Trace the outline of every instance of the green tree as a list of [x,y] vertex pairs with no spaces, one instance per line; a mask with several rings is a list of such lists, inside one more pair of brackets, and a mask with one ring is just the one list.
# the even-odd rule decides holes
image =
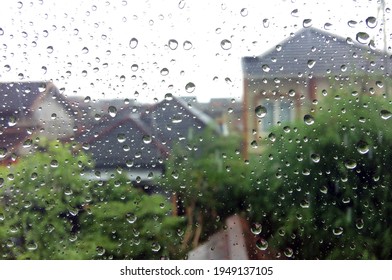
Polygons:
[[41,140],[36,152],[21,158],[18,163],[0,169],[1,186],[0,219],[0,248],[1,258],[12,259],[99,259],[103,258],[126,259],[134,258],[147,259],[166,257],[180,257],[178,229],[182,226],[180,219],[170,215],[170,208],[165,197],[158,195],[148,195],[134,188],[124,177],[116,176],[107,182],[87,180],[82,175],[94,166],[85,154],[72,152],[71,145]]
[[337,92],[323,101],[317,111],[304,116],[304,120],[295,124],[277,126],[264,140],[264,150],[255,169],[258,174],[257,187],[248,200],[252,206],[253,220],[261,223],[264,227],[260,237],[268,240],[270,247],[284,253],[285,257],[304,259],[390,259],[392,255],[392,194],[391,190],[392,170],[389,165],[392,158],[392,135],[390,113],[391,103],[379,96],[367,96],[356,93]]
[[241,212],[245,207],[244,201],[249,188],[249,177],[250,169],[240,154],[240,138],[236,136],[222,137],[207,129],[204,133],[193,139],[192,143],[185,148],[176,147],[166,164],[165,174],[158,183],[177,199],[176,203],[179,210],[184,209],[187,225],[184,235],[183,248],[196,247],[200,241],[204,240],[220,228],[225,218],[235,213]]

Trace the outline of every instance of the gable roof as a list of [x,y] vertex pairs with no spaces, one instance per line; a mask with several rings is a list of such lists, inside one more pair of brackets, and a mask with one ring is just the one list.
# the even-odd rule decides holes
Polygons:
[[354,75],[379,74],[390,73],[390,57],[382,52],[370,49],[366,46],[357,44],[353,39],[343,38],[311,27],[303,29],[282,42],[276,47],[257,57],[242,57],[242,65],[245,78],[298,78],[302,76],[306,77],[310,74],[320,77],[325,77],[338,75],[347,76]]

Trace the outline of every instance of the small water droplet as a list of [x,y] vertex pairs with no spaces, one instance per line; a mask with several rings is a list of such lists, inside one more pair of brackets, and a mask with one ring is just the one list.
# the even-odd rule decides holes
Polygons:
[[136,222],[137,218],[137,216],[133,213],[127,213],[126,215],[126,219],[128,223],[132,224]]
[[189,82],[185,87],[186,92],[188,93],[192,93],[195,89],[195,84],[191,82]]
[[120,81],[122,82],[126,81],[124,80],[126,79],[124,75],[121,75],[120,77]]
[[165,100],[169,101],[173,100],[173,95],[170,93],[165,94],[165,98],[164,96]]
[[169,48],[172,50],[173,50],[177,49],[178,45],[178,42],[175,40],[174,39],[170,39],[168,43]]
[[293,255],[293,250],[290,248],[286,248],[284,251],[284,255],[289,258],[291,258]]
[[131,70],[134,72],[136,72],[138,69],[139,68],[137,64],[133,64],[131,67]]
[[356,222],[356,228],[358,229],[362,229],[364,227],[364,223],[363,219],[357,219]]
[[314,163],[318,163],[319,162],[321,158],[319,154],[314,153],[312,154],[311,155],[311,159]]
[[50,162],[50,166],[53,168],[57,168],[59,165],[58,161],[57,160],[53,160]]
[[156,242],[153,242],[151,246],[152,251],[155,252],[159,252],[161,248],[160,244]]
[[256,140],[253,140],[251,143],[251,147],[255,149],[258,148],[258,145]]
[[299,10],[297,9],[295,9],[291,11],[291,15],[295,17],[298,17]]
[[266,19],[263,19],[263,26],[264,28],[268,28],[270,24],[270,22],[268,18],[264,18]]
[[87,54],[89,51],[90,50],[86,47],[85,46],[82,50],[83,55],[84,54]]
[[260,234],[262,230],[262,225],[259,223],[253,223],[251,227],[251,232],[256,235]]
[[108,112],[111,117],[115,117],[117,113],[117,108],[114,106],[110,106],[109,105]]
[[351,20],[349,21],[348,22],[348,26],[352,28],[356,27],[357,23],[357,21]]
[[101,256],[105,254],[105,249],[103,247],[99,246],[96,247],[96,252],[98,256]]
[[227,50],[231,49],[232,45],[232,44],[229,40],[225,39],[223,41],[222,39],[220,46],[221,44],[221,48],[224,50]]
[[245,8],[243,8],[243,10],[242,8],[240,12],[241,16],[246,17],[248,14],[248,10]]
[[11,115],[10,117],[9,115],[8,122],[8,126],[12,127],[16,125],[17,123],[17,118],[15,116]]
[[315,60],[308,60],[307,65],[309,69],[313,68],[316,62]]
[[52,46],[48,46],[47,48],[47,52],[50,54],[53,53],[53,49],[54,50]]
[[310,207],[310,203],[307,199],[303,199],[305,200],[302,200],[300,204],[301,208],[309,208]]
[[262,70],[265,72],[269,72],[270,70],[270,69],[269,65],[265,64],[263,65],[262,66]]
[[366,21],[366,25],[370,28],[375,28],[377,25],[377,19],[375,17],[371,16],[367,18]]
[[121,133],[117,134],[117,139],[119,143],[122,143],[126,141],[126,137],[124,133]]
[[181,0],[178,4],[179,9],[183,9],[184,8],[186,3],[185,0]]
[[26,248],[30,251],[35,251],[38,247],[38,245],[33,241],[31,241],[27,243]]
[[152,141],[152,137],[149,135],[144,135],[142,138],[143,142],[146,144],[150,144]]
[[267,109],[263,106],[262,105],[258,105],[255,109],[255,113],[258,118],[263,118],[265,117],[267,113]]
[[7,149],[5,147],[1,147],[0,150],[0,159],[2,159],[6,157],[7,153]]
[[364,32],[358,32],[356,35],[356,40],[361,44],[368,44],[370,39],[370,37],[368,33]]
[[390,111],[386,110],[381,110],[380,113],[381,118],[385,120],[389,120],[387,119],[391,118],[392,114]]
[[356,146],[357,150],[360,154],[365,154],[369,152],[369,147],[368,143],[365,143],[367,142],[361,140],[361,141],[358,142]]
[[166,68],[162,68],[160,72],[161,75],[164,76],[168,75],[169,74],[169,70]]
[[307,113],[304,117],[304,120],[305,124],[310,125],[314,124],[314,120],[313,116],[312,116],[308,114]]
[[132,38],[129,43],[129,47],[132,49],[135,49],[136,48],[138,44],[138,40],[136,38]]

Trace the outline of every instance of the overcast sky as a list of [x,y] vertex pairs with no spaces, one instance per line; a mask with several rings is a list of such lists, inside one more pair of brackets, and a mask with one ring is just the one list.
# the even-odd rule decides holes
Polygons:
[[[198,0],[174,1],[113,1],[69,1],[30,0],[26,1],[3,1],[0,13],[0,81],[53,80],[57,87],[65,89],[64,94],[69,95],[89,96],[94,99],[109,98],[128,98],[143,102],[163,99],[166,92],[179,96],[194,95],[201,101],[207,101],[212,97],[228,97],[238,99],[242,97],[242,76],[240,60],[243,56],[260,55],[303,27],[305,19],[308,25],[345,37],[355,38],[357,32],[366,32],[376,39],[377,48],[383,49],[382,37],[383,33],[382,13],[377,11],[380,5],[377,1],[360,0],[286,1],[257,0],[251,1],[202,1]],[[386,11],[388,42],[390,38],[390,6],[387,0]],[[366,19],[371,16],[379,18],[379,23],[366,25]],[[187,93],[186,86],[192,82],[196,88],[190,87]],[[350,20],[358,23],[349,25]]]

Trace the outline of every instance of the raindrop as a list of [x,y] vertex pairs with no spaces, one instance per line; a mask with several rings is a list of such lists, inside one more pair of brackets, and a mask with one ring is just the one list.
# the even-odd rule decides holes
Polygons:
[[1,159],[5,158],[7,153],[7,149],[5,147],[1,147],[0,150],[0,159]]
[[33,241],[29,242],[26,246],[26,248],[30,251],[35,251],[38,247],[38,245]]
[[255,149],[258,148],[258,145],[256,140],[253,140],[251,143],[251,147]]
[[89,51],[90,50],[86,47],[85,46],[82,50],[83,55],[84,54],[87,54]]
[[263,24],[264,28],[268,28],[270,23],[269,19],[265,18],[264,20],[263,18]]
[[84,98],[84,102],[87,103],[91,101],[91,97],[90,96],[87,96]]
[[192,93],[195,89],[195,84],[191,82],[190,81],[187,85],[186,83],[185,89],[187,93]]
[[293,255],[293,250],[290,248],[286,248],[284,251],[284,255],[289,258],[291,258]]
[[5,71],[9,72],[11,69],[10,65],[4,65]]
[[193,46],[191,42],[189,41],[185,41],[183,44],[184,51],[185,50],[190,50]]
[[229,40],[225,39],[223,41],[222,39],[220,46],[221,44],[221,48],[224,50],[227,50],[231,49],[232,45],[232,44]]
[[20,9],[23,7],[23,3],[20,1],[18,2],[17,3],[17,8]]
[[258,105],[255,109],[255,113],[258,118],[263,118],[265,117],[267,113],[267,109],[263,106],[262,105]]
[[345,65],[341,65],[341,67],[340,68],[342,72],[346,72],[347,68],[347,66]]
[[134,73],[135,72],[138,70],[138,65],[137,64],[133,64],[131,67],[131,69]]
[[375,28],[377,25],[377,19],[375,17],[371,16],[372,17],[368,17],[366,20],[366,25],[370,28]]
[[265,64],[263,65],[262,66],[262,70],[265,72],[269,72],[270,70],[270,69],[269,65]]
[[290,97],[294,97],[296,94],[295,90],[289,90],[288,94]]
[[126,215],[126,219],[128,223],[132,224],[136,222],[137,218],[137,216],[133,213],[127,213]]
[[348,21],[348,26],[352,28],[354,28],[357,24],[357,22],[353,20],[349,20],[351,21]]
[[315,60],[308,60],[307,65],[309,69],[313,68],[316,62]]
[[356,39],[359,43],[363,44],[367,44],[369,41],[370,37],[368,33],[364,32],[358,32],[356,35]]
[[343,234],[343,229],[342,227],[338,227],[333,229],[333,233],[335,236],[339,236]]
[[46,66],[42,66],[41,68],[42,72],[42,74],[46,74],[47,72],[47,67]]
[[248,14],[248,10],[245,8],[243,8],[243,10],[242,8],[240,12],[241,16],[246,17]]
[[365,154],[369,152],[369,147],[368,143],[365,143],[367,142],[361,140],[361,141],[358,142],[356,146],[357,150],[360,154]]
[[105,249],[103,247],[99,246],[98,247],[97,245],[96,250],[97,255],[101,256],[104,255],[105,251]]
[[126,137],[124,133],[120,133],[117,135],[117,139],[119,143],[122,143],[126,141]]
[[125,81],[125,76],[123,75],[120,76],[120,81],[123,82]]
[[385,120],[388,120],[392,115],[392,113],[390,111],[386,110],[381,110],[380,113],[381,118]]
[[173,95],[170,93],[165,94],[165,98],[164,96],[165,100],[169,101],[173,100]]
[[183,9],[184,8],[186,3],[185,0],[181,0],[178,4],[179,9]]
[[310,206],[310,204],[308,200],[304,199],[305,200],[302,200],[300,204],[301,208],[309,208]]
[[383,83],[380,81],[376,81],[376,85],[380,88],[383,88]]
[[178,45],[178,42],[176,40],[172,39],[170,39],[168,43],[170,49],[173,50],[177,49]]
[[164,76],[168,75],[169,74],[169,70],[166,68],[162,68],[160,72],[161,75]]
[[311,154],[311,159],[314,163],[318,163],[320,160],[320,155],[318,154],[313,153],[315,154]]
[[17,118],[15,116],[11,115],[8,120],[8,126],[12,127],[16,125],[17,123]]
[[293,11],[292,9],[291,15],[295,17],[298,17],[299,10],[298,9],[294,9]]
[[251,227],[251,232],[256,235],[260,234],[262,230],[262,225],[259,223],[253,223]]
[[132,49],[135,49],[136,48],[138,44],[138,40],[136,38],[132,38],[129,43],[129,47]]
[[182,118],[179,116],[173,116],[172,119],[172,123],[178,123],[182,122]]
[[267,250],[268,246],[268,243],[265,239],[261,238],[256,241],[256,246],[259,250],[263,251]]
[[152,141],[152,137],[149,135],[144,135],[142,138],[143,142],[146,144],[150,144]]
[[268,138],[271,142],[275,142],[276,140],[276,135],[275,134],[271,132],[268,136]]
[[57,160],[53,160],[50,162],[50,166],[53,168],[57,168],[59,165],[58,161]]
[[111,117],[115,117],[117,113],[117,108],[113,106],[109,106],[108,111],[108,112]]
[[357,165],[356,161],[355,161],[351,159],[347,160],[344,162],[345,167],[348,169],[355,169]]
[[23,73],[19,73],[18,76],[19,79],[22,80],[24,79],[24,74]]
[[4,35],[4,31],[1,27],[0,29],[0,36],[3,35]]
[[151,246],[152,251],[155,252],[159,252],[161,248],[160,244],[156,242],[153,242]]
[[307,19],[303,20],[303,27],[306,28],[313,26],[312,25],[312,20],[310,19]]
[[89,150],[90,148],[90,144],[86,142],[85,141],[82,145],[82,148],[85,150]]
[[314,124],[314,120],[313,116],[312,116],[308,114],[307,113],[304,117],[304,120],[305,124],[310,125]]
[[358,229],[362,229],[364,227],[364,223],[363,219],[357,219],[356,222],[356,228]]
[[53,47],[52,46],[48,46],[47,48],[47,52],[50,54],[53,53]]

